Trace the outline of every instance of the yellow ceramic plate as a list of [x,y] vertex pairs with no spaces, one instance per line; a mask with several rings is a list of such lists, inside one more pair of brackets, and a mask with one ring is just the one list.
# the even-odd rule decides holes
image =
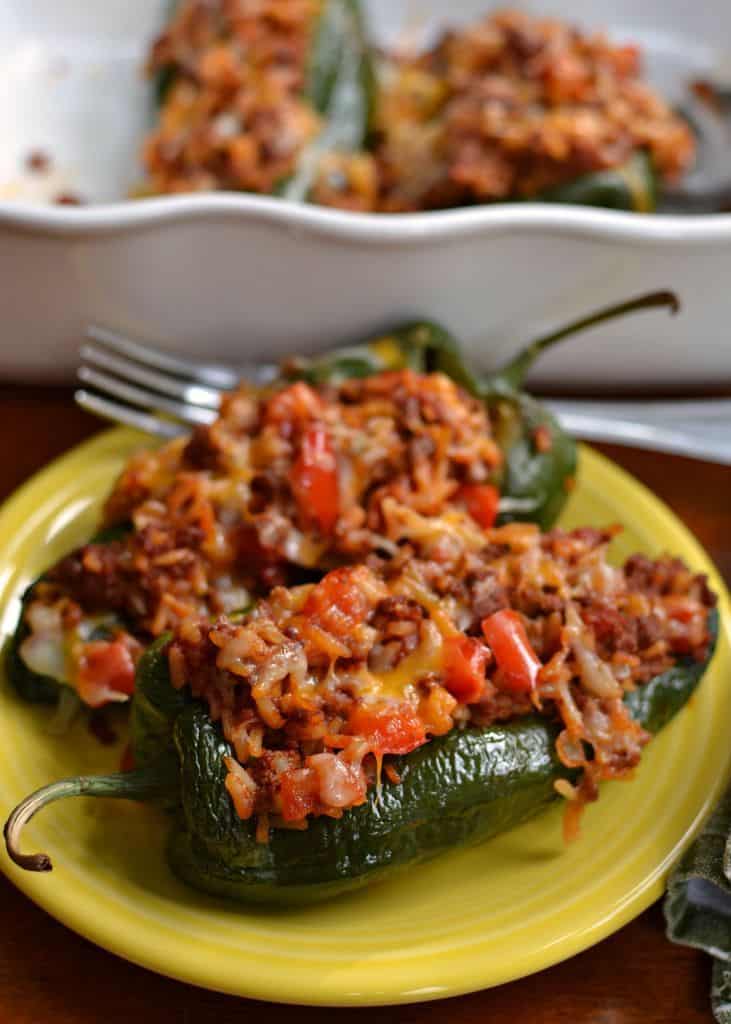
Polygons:
[[[560,807],[480,847],[453,853],[389,882],[320,907],[287,911],[247,910],[196,894],[172,878],[163,859],[164,819],[154,810],[130,803],[74,800],[51,806],[26,829],[25,848],[50,851],[56,870],[46,876],[22,873],[2,853],[1,867],[24,892],[59,920],[111,951],[164,974],[225,992],[279,1001],[349,1005],[425,1000],[487,987],[537,971],[582,950],[627,922],[660,895],[665,876],[723,788],[731,757],[729,606],[723,597],[721,648],[692,702],[647,749],[634,781],[604,786],[600,801],[586,812],[581,839],[566,849],[562,844]],[[0,513],[0,598],[3,632],[12,631],[18,613],[18,596],[39,571],[92,532],[98,508],[125,456],[142,441],[139,435],[117,429],[87,443],[46,469],[13,497]],[[710,576],[715,590],[722,592],[722,583],[698,544],[664,506],[639,484],[591,450],[582,450],[579,484],[563,519],[564,525],[623,523],[626,529],[613,548],[618,560],[638,549],[654,555],[667,549]],[[26,793],[51,780],[80,771],[110,770],[118,763],[122,740],[113,749],[101,747],[80,722],[70,736],[53,739],[44,730],[49,711],[25,706],[3,685],[0,689],[0,813],[3,817]]]

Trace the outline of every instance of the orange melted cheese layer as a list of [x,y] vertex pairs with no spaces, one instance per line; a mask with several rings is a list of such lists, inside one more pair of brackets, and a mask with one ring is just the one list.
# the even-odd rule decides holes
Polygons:
[[422,625],[421,641],[417,649],[402,659],[394,669],[376,674],[364,666],[355,674],[361,687],[361,696],[373,701],[384,700],[407,701],[414,691],[414,683],[432,673],[441,674],[444,663],[444,636],[432,620],[426,620]]

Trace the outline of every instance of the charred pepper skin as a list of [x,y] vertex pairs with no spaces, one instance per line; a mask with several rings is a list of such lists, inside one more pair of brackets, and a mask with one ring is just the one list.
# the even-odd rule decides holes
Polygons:
[[[172,869],[183,880],[198,890],[236,902],[290,905],[323,901],[379,880],[459,846],[481,842],[535,816],[556,799],[555,781],[577,777],[559,762],[554,747],[559,726],[549,719],[531,715],[508,724],[453,731],[392,762],[402,781],[384,784],[380,798],[373,788],[365,805],[347,810],[340,819],[318,818],[311,820],[306,831],[272,830],[269,844],[256,843],[254,825],[238,818],[226,789],[223,758],[233,752],[204,706],[170,684],[166,652],[168,639],[163,637],[147,650],[140,663],[132,726],[136,772],[115,777],[74,779],[45,788],[16,809],[5,828],[10,856],[29,870],[49,870],[50,863],[45,855],[22,855],[17,848],[19,818],[25,820],[45,802],[71,795],[103,795],[153,801],[166,807],[173,819],[166,852]],[[691,698],[713,654],[718,632],[718,612],[709,613],[710,648],[703,663],[686,659],[624,698],[637,721],[652,734],[660,731]]]

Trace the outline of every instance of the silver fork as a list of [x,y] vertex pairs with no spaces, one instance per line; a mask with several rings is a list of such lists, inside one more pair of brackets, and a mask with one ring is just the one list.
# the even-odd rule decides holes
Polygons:
[[[107,420],[132,426],[149,434],[170,439],[199,424],[209,424],[216,419],[224,393],[235,388],[243,377],[259,385],[273,380],[277,373],[276,365],[267,363],[230,366],[203,363],[174,356],[102,327],[89,327],[86,344],[82,348],[78,378],[83,387],[75,392],[76,402],[83,408]],[[699,400],[645,401],[545,400],[566,430],[581,438],[661,451],[731,466],[731,399],[710,398]]]

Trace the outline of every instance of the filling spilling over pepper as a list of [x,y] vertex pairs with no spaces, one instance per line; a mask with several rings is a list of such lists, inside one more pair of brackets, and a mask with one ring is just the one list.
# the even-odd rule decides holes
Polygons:
[[132,527],[114,540],[86,545],[57,564],[36,587],[23,615],[28,631],[19,655],[34,671],[67,680],[91,706],[124,699],[132,692],[139,639],[154,638],[187,618],[241,610],[272,586],[376,552],[392,557],[413,529],[411,515],[433,517],[457,531],[492,526],[498,511],[498,490],[489,481],[503,461],[484,405],[442,374],[418,374],[406,369],[314,388],[300,381],[265,396],[245,387],[226,398],[218,421],[187,438],[131,458],[106,504],[105,527],[128,523]]
[[622,698],[688,656],[703,662],[709,647],[708,612],[715,602],[704,577],[692,575],[679,561],[635,555],[620,569],[606,562],[606,549],[617,529],[540,532],[534,525],[517,523],[484,531],[464,520],[461,531],[402,507],[410,538],[390,560],[372,554],[364,564],[334,569],[315,584],[276,589],[243,619],[181,623],[168,650],[171,683],[202,700],[234,752],[226,758],[226,786],[240,819],[257,818],[257,838],[266,842],[270,826],[306,828],[309,816],[340,817],[346,809],[365,803],[369,786],[381,784],[382,771],[394,783],[387,756],[405,754],[454,729],[509,721],[535,712],[561,723],[555,749],[564,766],[582,770],[577,785],[561,779],[558,791],[568,799],[567,832],[574,835],[582,805],[597,798],[599,781],[627,777],[638,763],[643,745],[651,738],[633,718]]
[[282,194],[352,211],[401,212],[532,197],[648,211],[654,207],[654,180],[676,182],[692,165],[696,146],[690,126],[642,80],[641,55],[637,45],[613,44],[602,34],[588,34],[558,20],[534,17],[519,11],[497,11],[468,26],[448,30],[426,52],[367,53],[356,0],[184,0],[153,47],[147,67],[163,84],[159,122],[144,145],[148,193],[171,193],[220,189]]
[[407,324],[370,342],[335,350],[315,358],[289,360],[272,386],[259,390],[245,384],[222,398],[218,417],[189,436],[130,458],[105,505],[101,532],[95,540],[66,556],[28,590],[8,657],[9,676],[25,699],[58,703],[62,720],[73,707],[74,692],[90,707],[129,699],[141,646],[187,619],[242,611],[273,586],[315,580],[329,569],[376,555],[394,558],[425,516],[457,536],[517,518],[552,526],[566,499],[576,467],[575,444],[543,406],[520,389],[526,372],[544,350],[583,328],[630,312],[659,306],[678,307],[673,293],[657,292],[594,313],[528,344],[503,368],[485,377],[471,372],[462,360],[456,342],[442,326],[424,321]]

